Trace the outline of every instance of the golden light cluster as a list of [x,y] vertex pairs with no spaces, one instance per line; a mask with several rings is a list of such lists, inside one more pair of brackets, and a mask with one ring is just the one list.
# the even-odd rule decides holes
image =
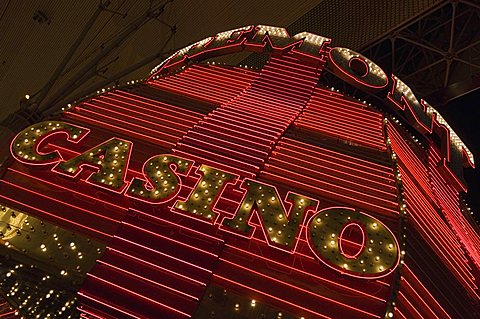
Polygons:
[[49,164],[57,161],[61,158],[57,152],[51,152],[43,154],[38,152],[37,149],[44,136],[50,135],[50,133],[55,131],[68,133],[68,140],[77,141],[84,137],[84,135],[88,133],[88,130],[83,128],[67,124],[67,123],[59,121],[45,121],[30,126],[19,133],[13,141],[11,147],[12,154],[21,162]]
[[64,162],[59,163],[55,168],[56,171],[70,176],[76,176],[82,170],[81,166],[86,164],[92,167],[98,168],[98,172],[94,173],[89,177],[88,181],[93,183],[99,185],[116,190],[121,190],[126,183],[124,181],[130,154],[132,146],[131,142],[115,138],[113,138],[101,144],[100,144],[73,158]]
[[203,164],[197,169],[202,175],[193,191],[190,193],[189,198],[185,201],[176,201],[175,208],[181,211],[190,213],[211,221],[215,221],[217,214],[212,210],[216,199],[227,183],[235,180],[236,176]]
[[233,218],[224,220],[223,225],[228,227],[238,232],[242,232],[248,235],[251,231],[251,227],[248,222],[254,210],[258,212],[263,227],[266,231],[266,235],[271,243],[291,249],[295,246],[297,232],[300,230],[306,210],[317,205],[318,201],[293,193],[289,193],[286,200],[292,203],[289,214],[283,205],[277,191],[274,187],[262,184],[249,179],[246,183],[247,191],[242,202]]
[[172,169],[171,165],[175,165],[175,171],[179,173],[185,173],[189,171],[193,164],[193,161],[181,158],[171,155],[159,155],[149,159],[144,165],[143,170],[146,180],[135,178],[132,181],[127,192],[127,196],[141,199],[149,202],[156,203],[164,202],[169,199],[177,193],[179,189],[180,181]]
[[76,311],[76,291],[82,282],[86,274],[95,264],[96,260],[104,251],[105,245],[84,236],[80,235],[7,206],[0,204],[0,270],[0,285],[5,293],[4,298],[15,307],[18,314],[30,318],[74,318]]
[[[323,211],[317,215],[313,217],[309,227],[309,239],[320,259],[326,259],[332,264],[337,266],[338,270],[357,273],[365,275],[377,275],[394,268],[398,261],[398,245],[393,235],[381,222],[370,216],[360,212],[344,208],[332,208]],[[340,237],[345,227],[353,227],[361,227],[364,237],[363,244],[358,253],[353,256],[348,255],[343,252],[341,245],[346,245]]]

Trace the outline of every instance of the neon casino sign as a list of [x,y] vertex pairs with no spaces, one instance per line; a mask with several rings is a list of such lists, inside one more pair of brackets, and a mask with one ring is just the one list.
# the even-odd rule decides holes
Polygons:
[[[11,149],[13,156],[22,163],[42,167],[50,167],[53,172],[73,178],[77,177],[83,170],[93,170],[93,173],[83,180],[88,183],[152,205],[160,205],[174,202],[171,208],[172,212],[186,215],[218,226],[222,230],[246,237],[252,236],[254,226],[250,225],[249,220],[255,213],[259,218],[266,241],[270,246],[294,254],[303,226],[307,229],[307,240],[313,253],[328,266],[353,276],[375,278],[386,276],[394,270],[399,261],[399,246],[394,235],[381,221],[370,215],[345,207],[334,207],[317,211],[319,201],[297,193],[288,192],[283,202],[276,187],[248,178],[241,180],[238,175],[202,164],[195,173],[199,177],[196,184],[185,201],[175,200],[182,187],[182,178],[190,175],[195,162],[187,158],[164,154],[153,156],[144,163],[141,176],[126,180],[128,165],[133,145],[130,141],[114,138],[108,140],[68,160],[64,160],[57,150],[46,153],[41,151],[42,145],[55,139],[64,139],[72,143],[80,143],[89,133],[89,129],[60,121],[45,121],[31,126],[19,133],[12,142]],[[229,184],[238,188],[244,194],[233,218],[227,218],[221,211],[214,209],[216,203]],[[349,227],[356,227],[361,233],[361,248],[352,253],[345,251],[341,237]],[[314,211],[313,217],[306,221],[307,213]]]
[[[250,238],[255,228],[260,227],[269,246],[290,253],[295,253],[300,236],[304,236],[313,254],[327,266],[350,276],[365,278],[381,278],[393,272],[400,260],[399,245],[392,231],[374,216],[346,207],[331,207],[318,210],[319,200],[289,191],[283,201],[276,187],[248,178],[243,179],[233,173],[202,164],[193,173],[194,160],[169,154],[155,155],[144,162],[142,173],[127,180],[127,171],[133,146],[132,142],[114,137],[72,158],[65,160],[57,149],[46,153],[43,149],[46,144],[54,139],[63,139],[71,143],[81,143],[89,133],[89,129],[65,122],[52,120],[35,124],[21,131],[11,143],[11,153],[15,159],[25,164],[42,168],[50,168],[52,172],[72,178],[77,178],[84,169],[92,174],[81,179],[85,182],[125,196],[132,200],[153,205],[169,205],[171,212],[191,217],[216,226],[223,231]],[[438,145],[442,158],[439,164],[444,175],[460,190],[466,190],[458,163],[473,166],[473,158],[467,148],[428,103],[415,97],[410,88],[394,75],[389,78],[380,67],[360,54],[345,48],[332,48],[326,53],[325,46],[330,42],[328,38],[305,32],[290,37],[285,29],[260,25],[245,27],[220,33],[200,41],[176,52],[152,71],[151,77],[178,70],[190,62],[246,49],[259,52],[266,50],[275,53],[291,52],[299,58],[314,63],[323,63],[327,60],[329,69],[340,78],[364,91],[383,97],[393,114],[401,116],[434,145]],[[228,186],[243,194],[233,216],[227,215],[214,206]],[[353,228],[362,235],[360,248],[346,250],[343,238],[347,230]],[[183,186],[182,180],[188,176],[197,176],[196,184],[184,201],[177,198]],[[249,221],[256,214],[261,224],[254,227]]]

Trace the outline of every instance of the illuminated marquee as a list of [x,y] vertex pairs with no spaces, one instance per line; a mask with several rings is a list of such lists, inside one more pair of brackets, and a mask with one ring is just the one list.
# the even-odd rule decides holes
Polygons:
[[[398,263],[398,245],[392,233],[379,220],[358,212],[355,219],[364,239],[361,250],[351,256],[342,252],[341,234],[349,225],[346,220],[335,226],[316,223],[323,218],[311,219],[305,224],[305,210],[317,208],[318,201],[292,193],[287,194],[286,203],[291,209],[286,209],[274,187],[260,184],[252,180],[237,181],[239,176],[202,164],[196,173],[201,177],[186,201],[176,201],[171,210],[192,215],[215,224],[221,224],[221,228],[246,237],[252,232],[248,221],[254,211],[259,215],[268,245],[294,253],[299,231],[304,224],[309,230],[309,244],[316,256],[327,264],[350,274],[358,273],[366,277],[388,275]],[[146,161],[143,167],[143,178],[134,177],[130,182],[125,180],[132,144],[128,141],[113,138],[65,162],[57,151],[45,154],[39,149],[46,138],[59,137],[63,132],[69,142],[77,143],[88,134],[88,129],[57,121],[47,121],[32,126],[19,133],[11,145],[12,153],[16,159],[26,164],[43,166],[55,163],[52,171],[74,178],[85,168],[95,171],[84,181],[122,194],[130,198],[154,204],[162,204],[174,199],[182,187],[181,177],[189,175],[195,161],[170,155],[157,155]],[[328,52],[328,65],[333,73],[349,83],[365,91],[381,95],[388,91],[384,97],[391,107],[392,111],[403,116],[421,133],[427,136],[434,135],[443,142],[440,146],[443,158],[439,164],[444,166],[444,173],[460,189],[465,190],[461,170],[451,168],[458,167],[459,156],[450,156],[460,148],[466,163],[473,165],[473,157],[461,141],[455,145],[452,138],[456,134],[437,120],[439,115],[423,100],[419,102],[409,87],[393,74],[390,79],[379,66],[360,54],[349,49],[334,47]],[[292,36],[283,28],[259,25],[244,27],[224,32],[197,42],[176,52],[153,70],[151,78],[166,72],[173,72],[190,62],[245,49],[260,52],[268,46],[275,53],[292,52],[297,58],[319,63],[325,59],[321,49],[330,42],[328,38],[304,32]],[[228,183],[237,185],[244,193],[244,198],[234,217],[230,219],[219,215],[213,208]],[[377,231],[389,238],[382,242],[389,247],[375,252],[366,239],[366,226],[374,223],[379,225]],[[332,238],[323,239],[327,234],[315,237],[319,229],[332,229]],[[380,258],[369,260],[374,254],[387,254],[388,258],[382,258],[383,265],[379,265]],[[324,254],[332,248],[335,252],[335,262]],[[351,220],[354,215],[347,209],[342,212]]]
[[[381,221],[365,213],[348,208],[330,208],[319,211],[306,221],[307,210],[317,211],[319,201],[299,194],[289,192],[283,202],[277,189],[273,186],[250,179],[239,180],[237,175],[202,164],[196,173],[201,177],[186,201],[178,201],[170,208],[173,212],[190,215],[219,226],[223,230],[247,237],[252,235],[252,226],[249,222],[253,214],[258,214],[265,239],[270,246],[294,254],[303,226],[308,229],[307,239],[310,247],[315,256],[328,266],[348,275],[367,278],[379,278],[390,274],[398,264],[400,255],[398,243],[393,234]],[[11,145],[12,155],[18,160],[29,165],[48,167],[55,164],[51,171],[74,178],[84,169],[95,171],[84,180],[88,183],[116,192],[121,192],[129,198],[146,202],[150,204],[161,204],[174,201],[182,186],[180,177],[188,175],[194,165],[194,160],[163,154],[152,157],[145,162],[143,168],[143,179],[135,177],[129,182],[125,180],[132,144],[117,138],[113,138],[88,150],[81,154],[65,161],[57,151],[44,154],[39,148],[51,138],[59,138],[62,134],[69,142],[78,142],[88,134],[88,130],[65,122],[55,121],[45,121],[26,128],[16,136]],[[215,205],[228,184],[240,185],[237,189],[243,191],[243,199],[232,218],[227,218],[215,210]],[[344,252],[342,234],[350,227],[359,228],[362,238],[361,246],[353,255]]]
[[[476,318],[474,302],[478,302],[479,236],[465,212],[459,193],[465,189],[462,166],[474,166],[473,156],[438,112],[424,100],[417,99],[410,88],[394,74],[386,74],[378,65],[351,49],[331,46],[329,38],[305,32],[290,36],[284,28],[256,25],[222,32],[178,50],[154,69],[148,80],[102,90],[52,118],[24,129],[11,142],[12,161],[0,173],[1,246],[5,251],[0,268],[9,272],[0,281],[8,301],[27,317],[67,318],[67,313],[87,318],[230,318],[236,316],[244,318]],[[261,71],[198,61],[243,50],[265,53],[269,57]],[[325,70],[383,102],[372,106],[321,84]],[[58,305],[35,306],[48,296],[57,296]],[[24,264],[48,266],[37,270],[22,268]],[[33,272],[39,272],[38,280],[31,280]]]
[[[408,86],[396,76],[392,74],[390,78],[379,66],[359,53],[349,49],[340,47],[334,47],[329,50],[327,65],[333,73],[348,83],[385,100],[390,112],[399,115],[433,143],[440,140],[440,145],[436,145],[441,150],[442,158],[438,165],[442,167],[443,175],[460,191],[466,191],[463,175],[462,165],[474,167],[473,155],[437,111],[424,100],[419,101]],[[290,36],[284,28],[261,25],[248,26],[219,33],[215,36],[204,39],[177,51],[152,70],[151,78],[170,72],[175,72],[189,63],[224,54],[246,50],[257,52],[268,50],[275,54],[280,54],[290,51],[296,58],[307,61],[320,63],[324,61],[323,47],[331,42],[329,38],[305,32]]]

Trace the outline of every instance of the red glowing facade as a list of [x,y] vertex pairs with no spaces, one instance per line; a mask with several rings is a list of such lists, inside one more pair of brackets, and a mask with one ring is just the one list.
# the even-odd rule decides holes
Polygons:
[[[329,39],[304,32],[291,37],[281,28],[251,26],[221,33],[177,52],[157,68],[147,80],[109,89],[72,106],[52,119],[24,129],[12,142],[12,157],[0,179],[4,247],[12,255],[4,262],[3,295],[20,315],[83,318],[192,318],[479,318],[480,239],[478,226],[469,219],[459,193],[465,189],[457,163],[474,164],[468,150],[426,101],[418,101],[400,79],[388,76],[372,62],[349,49],[332,48]],[[261,70],[198,62],[204,58],[245,49],[272,54]],[[329,71],[363,89],[384,97],[385,104],[373,106],[321,85],[321,77]],[[355,73],[351,64],[360,61],[366,72]],[[33,270],[21,271],[30,264]],[[62,303],[47,301],[54,297]]]

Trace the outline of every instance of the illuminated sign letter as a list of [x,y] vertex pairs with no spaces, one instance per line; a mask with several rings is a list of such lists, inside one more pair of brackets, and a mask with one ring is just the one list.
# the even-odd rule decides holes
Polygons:
[[41,145],[47,138],[58,137],[64,135],[69,142],[77,143],[85,137],[89,133],[88,129],[69,124],[64,122],[56,121],[46,121],[34,124],[20,132],[14,139],[11,144],[11,152],[14,158],[23,163],[34,165],[46,165],[58,162],[62,160],[61,156],[56,150],[48,153],[44,153],[39,150]]
[[[352,276],[376,278],[385,276],[392,272],[398,264],[399,260],[398,244],[394,236],[387,227],[375,218],[364,213],[358,212],[349,208],[342,208],[336,207],[317,212],[310,220],[307,226],[307,239],[310,247],[319,260],[331,268],[341,272]],[[362,237],[362,243],[358,247],[354,247],[355,253],[346,253],[346,249],[350,244],[349,251],[351,252],[352,244],[343,239],[352,227],[359,229]]]
[[270,44],[272,48],[277,49],[285,49],[291,46],[297,42],[301,42],[301,39],[297,39],[291,38],[285,28],[275,27],[263,25],[257,25],[255,28],[255,33],[253,37],[246,42],[248,46],[259,47],[259,52],[263,51],[263,48],[266,43]]
[[71,159],[56,165],[53,170],[57,172],[71,177],[75,177],[83,170],[83,166],[87,166],[97,171],[88,177],[86,181],[99,186],[107,188],[114,191],[121,192],[126,184],[125,178],[132,146],[131,142],[115,138],[114,138],[94,147],[87,151]]
[[185,176],[187,175],[193,165],[193,161],[184,159],[170,155],[159,155],[151,158],[145,162],[142,170],[145,179],[133,178],[129,187],[125,194],[127,196],[148,202],[153,204],[157,204],[165,202],[176,196],[180,190],[181,186],[181,182],[176,173],[180,173]]
[[432,116],[427,114],[424,105],[419,102],[409,87],[395,75],[391,75],[394,82],[390,93],[389,91],[387,100],[392,103],[395,107],[400,108],[415,127],[417,129],[423,134],[431,132],[432,124]]
[[303,56],[303,58],[309,59],[311,56],[315,59],[323,59],[324,57],[323,53],[319,53],[325,44],[330,43],[331,39],[321,36],[317,35],[307,32],[302,32],[297,34],[292,37],[295,41],[302,40],[300,46],[294,48],[292,51]]
[[197,183],[196,187],[192,191],[186,201],[177,201],[174,207],[179,210],[185,212],[198,216],[210,221],[215,222],[217,214],[212,210],[216,202],[225,188],[226,184],[233,182],[236,178],[236,175],[221,171],[215,168],[202,164],[198,170],[202,177]]
[[219,33],[213,37],[208,37],[179,50],[172,55],[166,62],[158,67],[164,67],[171,71],[180,68],[186,60],[194,59],[195,57],[203,59],[213,55],[232,53],[243,49],[241,45],[245,39],[246,34],[252,30],[254,26],[248,26],[239,28]]
[[171,57],[168,62],[169,66],[168,65],[169,68],[178,63],[181,62],[197,53],[201,52],[206,49],[205,48],[206,45],[213,40],[213,37],[208,37],[179,50]]
[[233,47],[238,47],[238,51],[242,49],[239,45],[246,39],[245,37],[247,33],[248,33],[255,27],[251,26],[243,27],[226,31],[216,34],[213,41],[208,44],[208,50],[215,50],[220,48],[224,48],[228,46]]
[[246,193],[235,215],[232,219],[225,219],[222,224],[237,232],[248,234],[252,234],[252,228],[249,224],[253,211],[257,211],[263,232],[268,243],[291,252],[294,252],[297,241],[297,236],[304,221],[306,215],[306,211],[310,209],[315,210],[318,204],[318,201],[290,192],[286,195],[286,200],[291,206],[288,213],[283,204],[275,187],[263,184],[256,181],[246,179],[241,187],[246,189]]
[[334,47],[329,53],[329,67],[338,77],[360,89],[368,91],[376,91],[385,88],[388,83],[388,78],[384,71],[376,64],[362,55],[350,49],[339,47]]
[[[454,144],[456,143],[452,139],[452,131],[444,125],[440,124],[437,120],[438,114],[435,114],[435,119],[433,122],[433,126],[432,133],[438,137],[437,140],[440,144],[438,145],[440,152],[438,155],[441,159],[437,164],[442,176],[447,179],[456,190],[466,192],[467,190],[465,186],[466,182],[464,178],[463,171],[464,157],[468,159],[468,155],[463,151],[465,150]],[[429,152],[435,152],[433,148]],[[467,160],[466,164],[471,164]]]

